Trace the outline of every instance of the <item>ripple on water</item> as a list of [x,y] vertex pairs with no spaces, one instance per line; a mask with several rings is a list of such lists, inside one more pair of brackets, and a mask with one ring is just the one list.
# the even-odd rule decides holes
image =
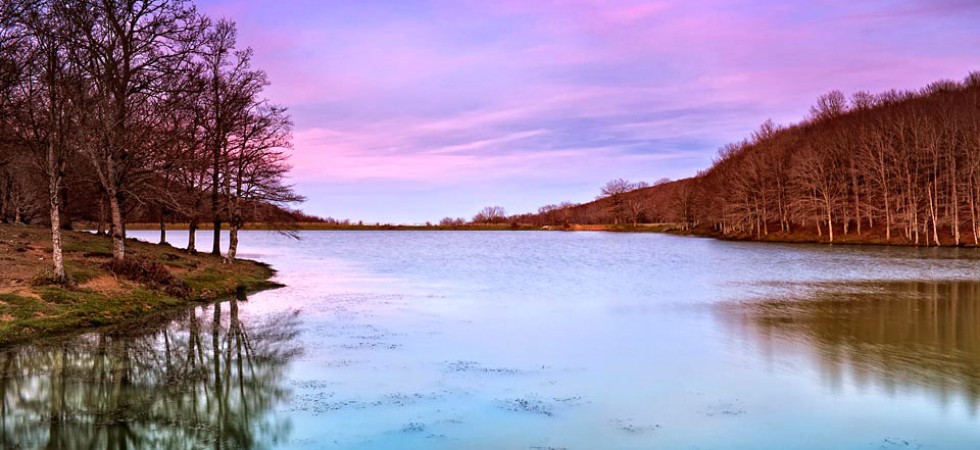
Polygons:
[[469,395],[465,392],[449,389],[441,391],[409,393],[391,393],[380,396],[372,400],[353,398],[337,398],[338,394],[334,392],[317,392],[293,395],[291,411],[299,411],[311,413],[315,415],[339,411],[348,411],[390,407],[398,408],[412,406],[432,402],[443,401],[450,398],[459,398]]
[[555,415],[559,409],[580,405],[584,403],[583,397],[551,398],[544,398],[535,394],[526,396],[513,398],[499,399],[495,401],[498,407],[504,410],[514,412],[529,413],[551,417]]
[[612,422],[613,426],[622,431],[630,434],[639,435],[651,433],[661,428],[659,424],[648,425],[636,423],[634,419],[614,419]]
[[747,413],[742,407],[742,402],[739,398],[732,400],[719,400],[711,404],[701,412],[706,416],[711,417],[734,417],[741,416]]
[[921,449],[926,447],[917,441],[904,439],[895,437],[889,437],[882,440],[879,448],[884,450],[905,449]]
[[460,361],[445,362],[445,371],[448,373],[466,373],[479,374],[502,375],[518,375],[530,373],[530,371],[515,368],[497,367],[487,367],[475,361]]

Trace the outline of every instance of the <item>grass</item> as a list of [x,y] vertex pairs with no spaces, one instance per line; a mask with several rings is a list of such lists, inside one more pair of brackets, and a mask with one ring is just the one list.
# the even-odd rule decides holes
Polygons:
[[65,269],[72,283],[60,285],[49,282],[51,259],[50,231],[44,227],[0,224],[0,347],[41,338],[139,319],[198,304],[219,300],[243,291],[253,291],[280,286],[269,279],[275,274],[269,265],[249,260],[238,260],[233,264],[224,264],[221,258],[208,254],[193,255],[170,246],[127,240],[127,265],[112,264],[111,242],[109,238],[81,232],[63,232]]

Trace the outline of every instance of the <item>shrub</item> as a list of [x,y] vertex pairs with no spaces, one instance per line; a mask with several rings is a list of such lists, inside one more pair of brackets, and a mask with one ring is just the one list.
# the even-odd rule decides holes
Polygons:
[[44,269],[33,277],[30,284],[37,287],[44,286],[59,286],[67,288],[73,288],[77,285],[70,275],[66,273],[64,277],[57,277],[52,269]]
[[112,272],[127,279],[141,283],[151,288],[161,290],[174,297],[185,298],[190,295],[190,287],[183,281],[171,274],[167,268],[160,263],[134,258],[130,258],[121,261],[115,260],[106,264],[106,268]]

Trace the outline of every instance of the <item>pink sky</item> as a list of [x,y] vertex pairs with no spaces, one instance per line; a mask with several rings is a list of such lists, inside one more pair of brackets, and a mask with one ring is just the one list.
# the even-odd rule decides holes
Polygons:
[[419,223],[447,216],[470,216],[483,206],[502,205],[511,213],[532,211],[547,203],[591,201],[604,181],[620,177],[649,181],[690,176],[709,165],[719,146],[746,136],[768,117],[783,124],[800,120],[817,95],[836,88],[851,93],[858,90],[915,89],[942,78],[960,79],[980,68],[976,49],[980,48],[980,2],[973,0],[772,1],[482,1],[468,0],[404,1],[255,1],[205,0],[198,5],[207,14],[237,21],[241,43],[257,50],[257,64],[268,72],[273,83],[267,95],[289,107],[296,123],[293,180],[310,201],[302,208],[314,214],[372,222]]

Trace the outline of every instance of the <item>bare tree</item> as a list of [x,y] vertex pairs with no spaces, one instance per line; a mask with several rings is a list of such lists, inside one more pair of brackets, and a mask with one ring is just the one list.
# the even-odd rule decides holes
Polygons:
[[291,122],[284,108],[260,102],[250,105],[244,112],[244,116],[233,143],[226,178],[225,195],[228,199],[229,221],[229,245],[226,261],[233,261],[237,254],[239,230],[245,225],[247,217],[245,206],[251,204],[278,205],[282,206],[303,201],[303,197],[295,193],[291,186],[284,184],[284,179],[290,167],[284,149],[291,148]]
[[135,172],[142,169],[152,157],[152,149],[142,145],[142,136],[146,127],[145,121],[152,116],[154,100],[169,88],[162,83],[166,76],[188,64],[203,27],[203,22],[193,7],[183,0],[137,0],[122,2],[107,0],[79,0],[71,2],[75,29],[73,34],[80,37],[72,44],[79,49],[80,61],[86,71],[94,97],[94,106],[91,111],[97,124],[93,130],[95,135],[90,145],[83,146],[81,150],[88,155],[108,198],[112,226],[113,254],[117,261],[125,258],[125,231],[122,201],[132,183]]
[[459,227],[465,225],[465,219],[461,218],[445,217],[439,221],[439,227]]
[[503,223],[506,219],[506,213],[504,208],[499,206],[489,206],[482,209],[474,216],[472,221],[473,223],[488,224]]
[[17,117],[12,127],[23,149],[27,151],[47,180],[47,194],[52,247],[53,279],[58,282],[68,282],[63,261],[61,231],[61,209],[66,168],[70,155],[76,151],[77,139],[74,135],[79,126],[80,108],[85,102],[81,88],[81,74],[68,46],[68,12],[60,2],[35,1],[20,7],[14,19],[24,28],[26,38],[25,69],[16,92],[21,104],[17,111]]
[[618,224],[622,220],[632,220],[634,227],[641,211],[641,205],[638,197],[625,195],[628,193],[647,186],[645,183],[637,183],[631,182],[625,179],[620,178],[609,181],[601,188],[599,198],[609,198],[611,203],[611,212],[613,216],[614,222]]
[[213,227],[213,239],[212,254],[221,255],[222,208],[221,203],[222,169],[227,167],[230,136],[235,126],[235,116],[240,114],[246,101],[238,90],[242,77],[249,78],[250,52],[240,53],[236,52],[237,32],[234,22],[220,20],[208,30],[202,54],[207,73],[207,87],[205,99],[206,117],[205,126],[211,162],[211,211]]

